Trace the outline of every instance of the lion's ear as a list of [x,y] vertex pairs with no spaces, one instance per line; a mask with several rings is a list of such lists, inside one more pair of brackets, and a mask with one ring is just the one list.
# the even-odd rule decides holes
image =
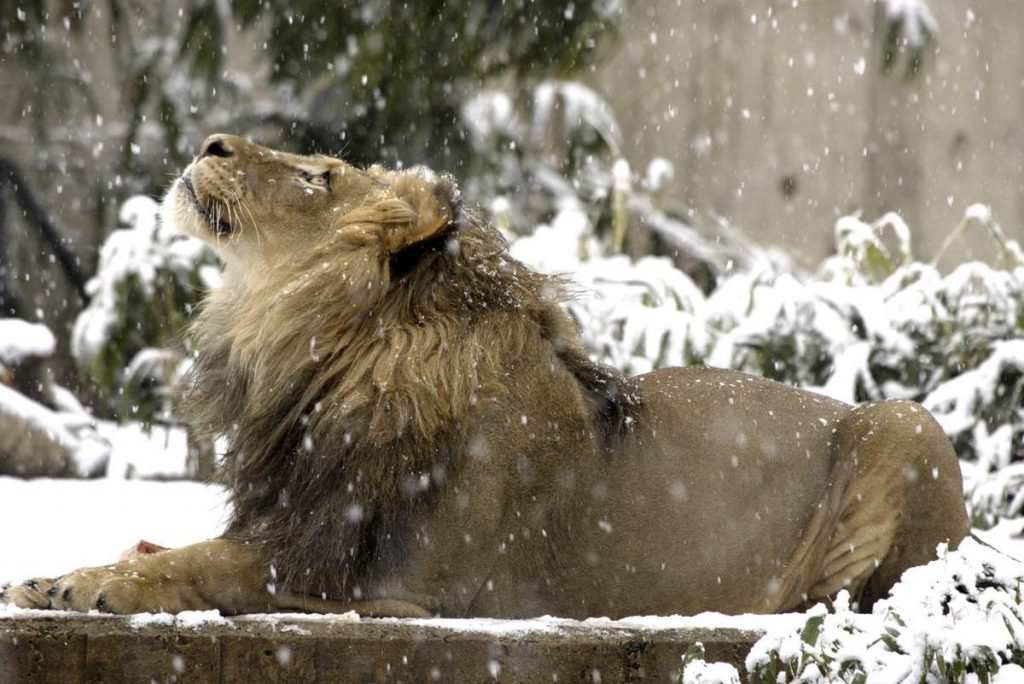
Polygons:
[[358,245],[377,245],[389,254],[395,254],[411,246],[436,236],[452,223],[456,215],[458,192],[454,183],[450,178],[429,179],[420,174],[404,173],[396,177],[387,189],[387,197],[362,206],[348,213],[341,218],[338,225],[338,234]]
[[430,239],[445,229],[455,218],[457,195],[456,186],[450,178],[428,179],[412,172],[401,176],[396,180],[391,189],[396,199],[410,206],[414,215],[408,225],[396,230],[388,231],[385,239],[387,251],[393,254],[422,241]]

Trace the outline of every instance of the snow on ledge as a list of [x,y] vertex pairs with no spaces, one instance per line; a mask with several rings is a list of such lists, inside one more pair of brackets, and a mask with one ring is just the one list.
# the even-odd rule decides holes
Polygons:
[[130,628],[165,627],[200,629],[206,626],[224,626],[233,627],[237,624],[265,625],[284,632],[301,630],[302,626],[352,624],[360,623],[412,627],[504,637],[512,637],[529,634],[569,635],[584,632],[603,634],[618,632],[666,632],[712,630],[728,630],[745,633],[763,634],[768,631],[793,629],[803,624],[807,616],[801,613],[770,615],[727,615],[709,612],[693,616],[635,616],[614,620],[607,618],[592,618],[579,620],[549,616],[527,619],[463,618],[362,618],[354,612],[339,614],[275,613],[224,617],[217,611],[187,611],[174,615],[166,613],[144,613],[122,616],[92,611],[86,613],[18,608],[11,605],[0,605],[0,620],[25,619],[67,620],[76,619],[126,621]]
[[803,624],[806,620],[806,615],[800,613],[768,615],[727,615],[711,612],[706,612],[695,616],[633,616],[614,620],[606,617],[598,617],[579,620],[549,616],[527,619],[469,618],[465,619],[443,618],[389,620],[408,625],[462,632],[481,633],[497,636],[512,636],[531,633],[563,634],[570,632],[591,631],[602,633],[625,631],[664,632],[706,630],[734,630],[740,632],[762,633],[775,629],[790,629]]
[[184,611],[175,615],[164,613],[144,613],[128,616],[128,622],[131,627],[138,628],[153,626],[172,626],[189,629],[195,629],[210,625],[231,626],[231,622],[216,610],[206,611]]

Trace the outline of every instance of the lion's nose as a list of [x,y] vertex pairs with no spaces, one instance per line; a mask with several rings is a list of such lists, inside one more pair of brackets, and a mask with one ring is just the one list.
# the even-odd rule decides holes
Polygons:
[[198,159],[210,156],[221,157],[225,158],[233,156],[234,152],[226,140],[222,137],[217,135],[213,135],[204,140],[199,150]]

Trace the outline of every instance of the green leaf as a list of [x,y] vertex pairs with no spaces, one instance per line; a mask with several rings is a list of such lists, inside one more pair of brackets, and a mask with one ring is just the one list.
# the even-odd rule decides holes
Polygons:
[[826,615],[815,615],[808,619],[801,633],[801,640],[808,645],[815,645],[818,639]]
[[687,650],[682,659],[682,670],[685,670],[690,663],[699,660],[703,660],[705,655],[705,648],[701,642],[694,642]]
[[883,634],[880,638],[883,643],[893,652],[902,654],[903,652],[899,645],[897,641],[892,635],[888,634]]

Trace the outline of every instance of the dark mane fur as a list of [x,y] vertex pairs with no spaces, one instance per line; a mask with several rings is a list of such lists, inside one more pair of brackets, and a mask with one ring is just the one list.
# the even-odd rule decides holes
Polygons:
[[339,232],[310,247],[310,252],[257,285],[228,287],[209,298],[194,328],[198,349],[186,402],[194,427],[229,436],[230,446],[221,470],[235,511],[227,535],[268,546],[278,583],[292,591],[359,599],[363,589],[400,564],[416,521],[460,466],[466,446],[465,422],[478,395],[499,395],[507,373],[542,336],[593,409],[593,427],[610,446],[626,428],[634,402],[620,373],[589,360],[579,341],[576,325],[559,305],[566,291],[562,280],[535,273],[510,257],[500,233],[474,216],[460,211],[451,225],[434,238],[390,256],[366,238],[355,241]]

